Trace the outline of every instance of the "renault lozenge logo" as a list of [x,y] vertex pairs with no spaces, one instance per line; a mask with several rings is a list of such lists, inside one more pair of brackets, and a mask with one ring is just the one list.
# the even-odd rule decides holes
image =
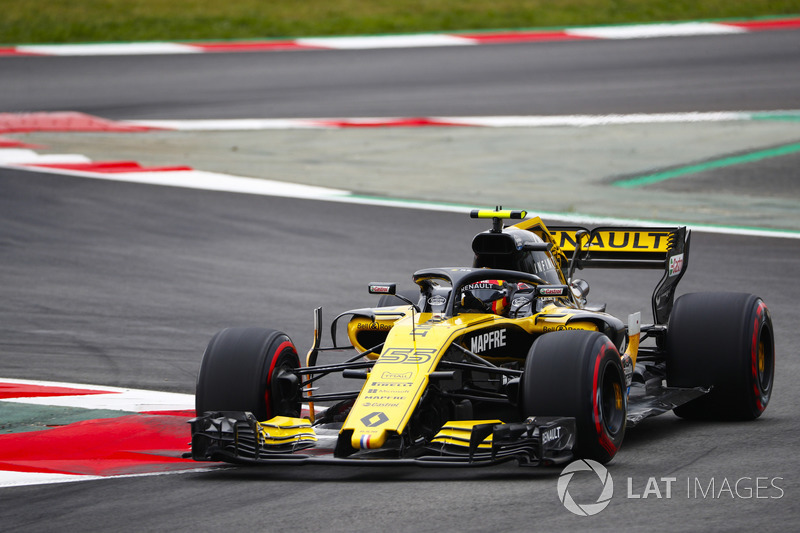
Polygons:
[[366,427],[376,427],[380,425],[389,420],[386,414],[382,412],[374,412],[366,416],[361,419],[362,424]]
[[[561,472],[557,486],[558,497],[567,510],[579,516],[591,516],[599,513],[608,506],[613,495],[613,480],[605,467],[596,461],[585,459],[572,462]],[[590,471],[597,475],[602,486],[601,492],[594,503],[577,503],[573,498],[568,489],[575,472]]]

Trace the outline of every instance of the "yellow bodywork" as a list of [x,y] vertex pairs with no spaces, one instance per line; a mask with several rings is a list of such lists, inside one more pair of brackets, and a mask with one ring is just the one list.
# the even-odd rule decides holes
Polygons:
[[258,436],[260,444],[267,446],[272,445],[285,445],[295,443],[302,443],[317,442],[316,434],[308,419],[294,418],[282,416],[276,416],[264,422],[258,422],[257,426],[258,430]]
[[640,331],[641,313],[637,313],[629,315],[628,336],[628,341],[626,350],[624,355],[630,356],[632,365],[635,366],[638,353],[640,338]]
[[[382,447],[390,434],[399,434],[408,422],[421,396],[428,384],[428,376],[437,366],[452,336],[462,330],[459,317],[440,323],[433,327],[412,323],[411,314],[397,321],[387,336],[386,346],[371,371],[341,431],[352,430],[351,445],[357,449],[374,449]],[[415,315],[414,319],[430,319],[431,315]]]
[[[594,251],[613,252],[668,252],[671,232],[662,230],[650,230],[641,228],[629,229],[616,228],[612,230],[602,230],[593,232],[591,242],[585,242],[581,245]],[[570,252],[574,250],[577,242],[577,230],[552,230],[551,233],[556,244],[565,252]]]
[[617,227],[605,229],[601,228],[590,231],[581,227],[557,227],[553,229],[547,227],[539,217],[533,217],[514,225],[513,227],[530,231],[536,234],[545,241],[553,245],[551,252],[559,267],[564,269],[570,261],[566,254],[574,252],[579,241],[582,249],[586,250],[590,249],[595,252],[644,253],[666,253],[671,249],[673,229],[657,228],[635,228]]
[[[567,325],[567,321],[580,310],[548,305],[539,314],[524,318],[508,319],[496,315],[465,313],[447,320],[435,319],[432,314],[413,313],[413,323],[411,313],[396,321],[387,335],[384,348],[372,369],[342,428],[342,432],[352,430],[351,445],[357,449],[376,449],[382,447],[390,436],[402,433],[428,385],[429,374],[435,370],[451,343],[472,332],[505,325],[522,329],[531,334],[569,329],[598,330],[594,323],[586,321],[576,321]],[[506,356],[489,358],[496,363],[523,359],[527,354],[510,353]]]
[[[359,316],[355,317],[348,322],[347,329],[348,337],[355,349],[360,352],[364,352],[381,342],[392,328],[395,322],[406,314],[410,312],[410,306],[405,305],[377,311],[375,320]],[[374,353],[370,353],[365,356],[369,359],[377,359],[380,354]]]
[[[486,424],[501,424],[502,420],[493,420],[450,421],[443,425],[441,429],[432,440],[433,443],[440,443],[465,447],[469,447],[473,428],[477,425]],[[478,448],[491,448],[492,438],[491,434],[479,444]]]
[[[342,428],[342,433],[351,431],[351,447],[365,450],[381,448],[390,437],[401,434],[409,422],[427,387],[430,373],[434,371],[453,342],[461,342],[470,333],[477,331],[495,331],[504,327],[521,329],[532,337],[552,331],[581,330],[598,331],[597,323],[574,316],[583,313],[580,309],[564,306],[554,299],[530,317],[508,319],[497,315],[464,313],[447,319],[429,314],[414,313],[409,305],[378,310],[375,320],[361,316],[353,318],[348,325],[348,335],[354,347],[362,352],[379,343],[374,341],[375,336],[361,337],[364,332],[379,333],[384,346],[379,357],[374,354],[367,355],[377,359]],[[669,249],[671,232],[659,229],[633,228],[613,228],[590,232],[579,227],[549,230],[538,216],[520,222],[512,227],[533,232],[552,245],[550,251],[557,264],[562,283],[566,283],[562,270],[570,263],[567,254],[574,251],[579,241],[582,248],[595,251],[638,252],[665,252]],[[473,426],[481,421],[448,422],[433,441],[453,444],[467,442]],[[491,356],[482,356],[496,364],[524,359],[528,353],[495,353]],[[639,333],[637,329],[629,335],[627,355],[635,361],[638,349]],[[475,218],[510,218],[507,212],[479,212]]]

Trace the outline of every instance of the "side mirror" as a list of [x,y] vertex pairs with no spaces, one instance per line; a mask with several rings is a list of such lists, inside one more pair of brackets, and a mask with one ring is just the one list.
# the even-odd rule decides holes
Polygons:
[[570,288],[565,285],[538,285],[535,289],[535,296],[541,298],[545,298],[564,297],[569,295]]
[[390,283],[370,282],[368,288],[370,294],[389,295],[396,295],[397,283]]
[[591,234],[586,230],[582,229],[577,231],[575,237],[575,242],[576,242],[574,251],[568,267],[567,281],[571,282],[576,268],[578,265],[582,248],[582,243],[583,237],[589,237],[587,244],[591,241]]
[[586,298],[589,293],[589,284],[584,280],[579,278],[571,281],[570,284],[570,288],[576,300],[580,301],[582,306],[586,304]]
[[415,310],[419,311],[415,302],[400,294],[397,294],[397,283],[392,283],[372,282],[368,284],[369,294],[384,295],[392,295],[406,303],[412,306]]

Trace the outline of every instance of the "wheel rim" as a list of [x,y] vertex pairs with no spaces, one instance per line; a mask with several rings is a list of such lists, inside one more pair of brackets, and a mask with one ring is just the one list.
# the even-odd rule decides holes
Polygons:
[[614,437],[620,432],[624,425],[626,416],[625,411],[625,401],[622,383],[619,378],[619,373],[614,365],[610,363],[607,363],[603,372],[601,385],[598,392],[600,396],[599,401],[599,413],[604,427],[610,436]]
[[768,393],[771,387],[773,374],[773,360],[774,354],[771,346],[769,342],[769,333],[765,325],[761,329],[758,341],[757,350],[757,379],[760,389],[764,393]]
[[299,406],[301,401],[300,394],[300,382],[298,376],[291,371],[298,366],[292,364],[294,357],[293,351],[288,353],[284,352],[274,370],[269,383],[272,416],[292,416],[296,417],[300,415]]

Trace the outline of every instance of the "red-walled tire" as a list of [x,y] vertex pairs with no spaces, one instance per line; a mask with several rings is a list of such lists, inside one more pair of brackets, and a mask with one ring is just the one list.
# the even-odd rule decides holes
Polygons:
[[260,422],[279,415],[299,417],[301,406],[299,379],[288,370],[300,367],[296,348],[288,336],[280,331],[261,328],[231,328],[220,331],[212,338],[204,354],[196,386],[196,411],[198,415],[211,411],[250,411]]
[[667,385],[678,387],[713,387],[707,394],[673,410],[677,416],[690,419],[752,420],[760,416],[769,402],[773,390],[775,360],[773,327],[769,311],[761,299],[751,294],[741,293],[690,293],[677,298],[668,324],[667,343]]
[[604,464],[611,460],[618,451],[624,437],[627,413],[624,375],[619,353],[608,337],[598,332],[582,331],[575,330],[549,333],[543,335],[534,342],[529,351],[522,380],[521,408],[523,416],[562,416],[575,418],[577,433],[574,453],[576,458],[592,459]]

